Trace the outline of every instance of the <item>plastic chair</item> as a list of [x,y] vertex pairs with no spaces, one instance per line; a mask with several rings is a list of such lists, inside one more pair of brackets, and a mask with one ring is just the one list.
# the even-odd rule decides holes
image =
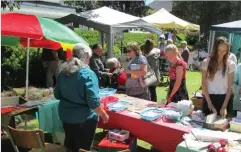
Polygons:
[[8,130],[7,131],[10,137],[11,142],[15,151],[15,152],[19,152],[17,145],[18,146],[22,148],[31,149],[30,152],[36,152],[40,150],[42,152],[64,152],[65,150],[65,148],[63,146],[46,143],[44,141],[44,134],[42,130],[19,130],[12,128],[8,126]]

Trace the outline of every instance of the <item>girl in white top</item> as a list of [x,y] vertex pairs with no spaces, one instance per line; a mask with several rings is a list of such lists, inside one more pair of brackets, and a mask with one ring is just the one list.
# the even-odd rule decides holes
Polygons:
[[228,58],[230,50],[230,46],[227,39],[224,37],[219,37],[215,40],[211,56],[205,59],[201,68],[202,76],[202,88],[205,99],[203,107],[203,112],[206,114],[210,114],[211,112],[216,113],[224,117],[227,115],[227,107],[232,91],[232,87],[234,74],[236,67],[235,63],[229,59]]

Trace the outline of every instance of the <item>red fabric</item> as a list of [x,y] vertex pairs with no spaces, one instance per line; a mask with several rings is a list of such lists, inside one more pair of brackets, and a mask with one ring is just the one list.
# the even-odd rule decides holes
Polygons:
[[26,38],[36,39],[40,39],[44,36],[43,33],[42,29],[38,20],[36,16],[35,15],[31,15],[15,13],[5,13],[1,14],[1,34],[3,35],[19,37]]
[[14,107],[10,107],[6,108],[1,108],[1,114],[4,114],[14,111],[21,109],[26,109],[23,107],[18,108]]
[[102,97],[100,100],[102,106],[105,110],[108,109],[107,104],[112,102],[116,102],[120,99],[114,96],[105,96],[107,97]]
[[160,54],[161,57],[165,56],[165,52],[163,51],[161,51]]
[[105,138],[101,140],[101,141],[98,145],[98,147],[109,148],[115,148],[124,149],[128,149],[129,147],[129,145],[128,144],[124,144],[121,142],[113,142],[108,140],[106,136]]
[[125,85],[126,83],[126,81],[127,77],[125,73],[122,73],[118,75],[117,78],[117,84],[120,85]]
[[184,71],[182,78],[185,79],[186,78],[186,74],[187,64],[186,65],[185,61],[181,60],[178,60],[175,65],[170,68],[169,71],[169,75],[170,79],[175,80],[176,78],[176,70],[177,66],[182,66]]
[[151,144],[156,148],[164,152],[175,152],[177,145],[183,141],[183,135],[188,132],[192,129],[190,127],[182,126],[175,124],[176,123],[165,122],[161,119],[151,122],[145,121],[141,119],[139,115],[132,115],[134,114],[127,111],[123,111],[119,113],[114,112],[110,111],[107,111],[108,114],[110,118],[108,123],[107,124],[103,124],[101,119],[99,122],[99,127],[102,128],[109,129],[114,128],[118,128],[130,131],[134,136]]
[[[120,85],[125,85],[126,83],[127,76],[124,72],[118,75],[117,76],[117,83],[118,87]],[[115,69],[110,69],[109,73],[110,71],[110,73],[114,72]]]
[[67,60],[71,58],[72,56],[72,51],[69,49],[67,49],[66,54],[66,58]]
[[[61,47],[60,43],[50,40],[47,40],[47,39],[43,37],[41,40],[37,40],[31,39],[30,42],[30,47],[44,48],[48,49],[57,50],[61,48]],[[27,47],[27,39],[25,38],[20,38],[20,43],[23,47]]]

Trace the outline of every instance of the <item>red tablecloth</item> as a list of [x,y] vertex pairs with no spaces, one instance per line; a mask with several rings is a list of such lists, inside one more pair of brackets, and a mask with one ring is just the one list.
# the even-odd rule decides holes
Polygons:
[[[108,123],[103,125],[102,121],[99,121],[99,128],[106,128],[104,129],[117,128],[124,129],[130,131],[134,136],[151,144],[156,148],[162,151],[163,152],[175,152],[177,145],[183,141],[183,135],[191,130],[191,128],[189,127],[179,125],[175,123],[171,123],[165,122],[161,119],[151,122],[146,121],[142,120],[140,116],[136,113],[128,111],[124,111],[116,113],[117,112],[108,111],[107,113],[109,114],[110,118]],[[128,99],[127,99],[123,96],[124,97],[116,96],[121,100],[141,100],[136,98],[128,97]],[[149,102],[144,100],[140,102]]]
[[5,107],[7,108],[3,107],[1,109],[1,114],[4,114],[14,111],[21,109],[25,109],[25,107],[17,107],[19,108],[15,107]]

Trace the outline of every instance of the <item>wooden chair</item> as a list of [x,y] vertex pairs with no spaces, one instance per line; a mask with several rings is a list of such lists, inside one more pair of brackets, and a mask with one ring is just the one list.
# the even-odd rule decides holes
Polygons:
[[14,148],[15,152],[19,152],[17,146],[28,149],[33,149],[29,152],[35,152],[39,151],[44,152],[64,152],[65,150],[63,146],[53,144],[45,143],[44,140],[44,134],[42,130],[31,130],[33,131],[27,130],[18,130],[10,127],[9,126],[7,131],[10,137],[12,144]]

